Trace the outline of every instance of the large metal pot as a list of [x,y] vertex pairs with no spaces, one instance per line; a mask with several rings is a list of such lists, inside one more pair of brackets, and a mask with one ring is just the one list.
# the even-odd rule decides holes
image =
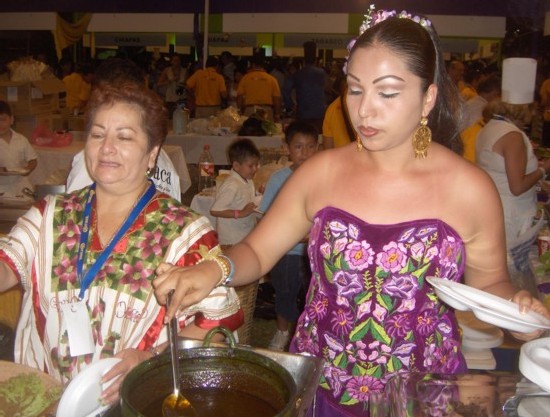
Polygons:
[[[295,381],[289,372],[274,360],[250,350],[236,347],[232,334],[226,329],[215,328],[208,335],[203,346],[180,350],[179,354],[181,378],[180,383],[182,394],[189,399],[201,417],[220,416],[234,417],[259,416],[295,417],[301,404]],[[172,391],[170,358],[169,354],[162,354],[137,366],[126,376],[121,389],[120,413],[122,417],[161,417],[161,401]],[[230,347],[210,347],[210,339],[214,331],[222,331],[230,340]]]

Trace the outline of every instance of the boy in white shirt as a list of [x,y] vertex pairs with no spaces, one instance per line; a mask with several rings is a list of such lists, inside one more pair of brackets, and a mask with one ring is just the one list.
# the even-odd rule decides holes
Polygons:
[[14,197],[23,194],[22,189],[27,188],[32,189],[32,186],[27,176],[37,167],[37,154],[26,137],[10,128],[14,122],[14,118],[10,106],[7,102],[0,100],[0,171],[5,172],[12,171],[20,175],[8,175],[0,176],[0,192],[7,197]]
[[220,245],[232,245],[241,241],[256,225],[255,205],[255,187],[253,179],[258,168],[260,153],[254,143],[250,139],[242,138],[234,141],[228,148],[228,155],[232,168],[230,173],[218,190],[210,212],[212,216],[217,217],[217,228]]

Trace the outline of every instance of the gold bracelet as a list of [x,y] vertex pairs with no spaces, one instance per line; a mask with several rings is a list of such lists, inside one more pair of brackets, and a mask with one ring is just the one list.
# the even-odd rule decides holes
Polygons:
[[212,261],[216,263],[222,272],[222,276],[216,285],[216,287],[226,285],[233,279],[234,273],[234,269],[232,261],[226,256],[222,254],[217,249],[214,254],[211,250],[208,254],[198,261],[197,264],[199,264],[205,261]]

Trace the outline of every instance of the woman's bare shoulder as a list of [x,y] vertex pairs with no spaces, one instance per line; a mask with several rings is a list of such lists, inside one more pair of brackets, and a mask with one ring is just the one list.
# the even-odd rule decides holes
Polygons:
[[[469,218],[475,223],[479,221],[483,222],[492,217],[495,218],[502,211],[500,197],[496,187],[492,179],[485,171],[469,161],[456,154],[451,154],[442,158],[438,167],[443,183],[441,185],[445,187],[452,212],[459,215],[462,219]],[[464,216],[467,212],[469,216]]]

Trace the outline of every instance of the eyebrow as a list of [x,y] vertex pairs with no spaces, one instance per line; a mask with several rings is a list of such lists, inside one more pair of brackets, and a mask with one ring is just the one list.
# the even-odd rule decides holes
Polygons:
[[[372,84],[376,84],[376,83],[381,81],[387,78],[391,78],[404,82],[405,80],[400,77],[393,75],[386,75],[373,80]],[[360,78],[351,73],[348,73],[348,76],[360,82],[361,81]]]
[[404,82],[405,80],[400,77],[393,75],[387,75],[378,78],[374,80],[373,79],[373,84],[375,84],[378,82],[383,80],[387,78],[392,78],[397,80],[400,81]]

